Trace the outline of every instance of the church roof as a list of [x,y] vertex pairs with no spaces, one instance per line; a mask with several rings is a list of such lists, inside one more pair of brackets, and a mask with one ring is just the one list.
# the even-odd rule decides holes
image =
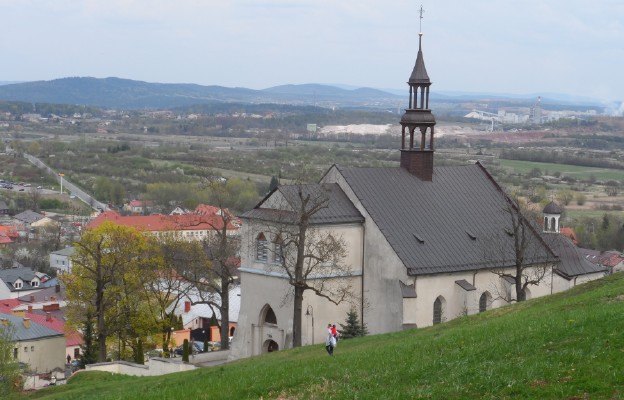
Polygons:
[[[311,224],[318,224],[360,223],[364,221],[363,216],[351,202],[342,190],[337,184],[331,183],[329,184],[313,184],[280,186],[270,193],[253,209],[244,213],[241,217],[269,221],[282,221],[286,222],[293,217],[292,209],[297,210],[300,205],[299,189],[301,189],[304,198],[309,195],[312,202],[317,201],[324,201],[329,195],[327,206],[322,208],[311,217]],[[282,194],[288,205],[280,205],[280,209],[262,207],[265,201],[271,197],[276,191]],[[291,211],[285,210],[283,206],[287,206]]]
[[[435,167],[432,181],[423,181],[401,168],[346,168],[335,166],[407,269],[409,275],[420,275],[455,272],[512,265],[514,260],[513,249],[513,237],[507,233],[511,228],[511,218],[505,210],[506,195],[485,169],[478,163],[474,165],[454,167]],[[526,253],[527,263],[551,262],[556,258],[536,230],[531,229],[529,233],[535,237]]]
[[560,234],[551,233],[544,236],[555,253],[559,256],[560,262],[555,271],[560,275],[569,279],[578,276],[601,272],[605,273],[608,271],[603,266],[590,262],[582,253],[578,247],[567,237]]

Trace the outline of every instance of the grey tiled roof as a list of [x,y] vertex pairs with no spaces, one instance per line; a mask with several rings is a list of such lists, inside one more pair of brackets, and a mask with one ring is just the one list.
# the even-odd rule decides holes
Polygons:
[[[280,186],[276,190],[282,194],[288,203],[288,206],[293,210],[297,210],[300,206],[301,202],[299,192],[300,188],[305,199],[309,194],[311,203],[318,202],[323,202],[328,198],[327,206],[322,208],[311,217],[311,224],[318,224],[359,223],[364,222],[364,218],[347,197],[338,185],[333,183],[329,184],[316,184]],[[278,220],[285,221],[292,220],[293,213],[288,211],[262,208],[264,200],[253,209],[241,215],[242,218],[261,219],[259,220],[274,221]],[[273,193],[272,192],[265,199],[269,198]]]
[[20,221],[25,222],[29,224],[31,224],[40,220],[44,218],[45,216],[41,214],[35,212],[31,210],[27,210],[23,212],[15,215],[14,218]]
[[555,271],[562,276],[568,278],[594,273],[607,272],[606,268],[600,265],[590,262],[573,242],[565,236],[560,234],[550,233],[552,234],[544,234],[550,246],[559,257],[560,262]]
[[[432,182],[422,181],[402,168],[348,168],[336,167],[403,263],[411,275],[419,275],[454,272],[513,265],[513,237],[505,232],[511,228],[511,218],[505,211],[505,197],[502,190],[479,163],[471,166],[447,167],[435,167]],[[528,264],[553,261],[555,257],[538,233],[532,230],[531,246],[526,253]]]
[[[12,340],[17,341],[22,341],[38,339],[49,337],[64,337],[64,334],[53,330],[30,320],[30,325],[27,329],[23,324],[24,318],[6,314],[0,313],[0,319],[7,319],[13,330]],[[0,321],[0,329],[5,329],[4,325]]]
[[74,251],[74,247],[67,247],[60,250],[54,251],[50,253],[52,254],[59,255],[68,257],[73,255]]
[[[37,273],[31,269],[26,267],[20,268],[15,268],[0,270],[0,279],[12,292],[16,292],[37,289],[31,286],[31,282]],[[13,283],[19,278],[23,279],[23,284],[22,288],[18,290],[14,288]],[[38,277],[43,280],[48,275],[42,274]],[[45,283],[41,283],[41,287],[43,287]]]

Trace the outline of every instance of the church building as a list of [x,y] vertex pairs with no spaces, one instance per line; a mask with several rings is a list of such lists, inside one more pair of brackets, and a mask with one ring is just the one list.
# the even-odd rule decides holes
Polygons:
[[[241,215],[244,221],[241,233],[241,306],[236,334],[233,340],[231,358],[240,358],[291,347],[293,342],[293,287],[289,283],[289,277],[280,266],[284,257],[283,238],[270,229],[284,214],[296,214],[304,198],[301,193],[327,193],[326,204],[309,219],[310,228],[341,240],[347,251],[342,261],[348,268],[335,273],[329,267],[325,273],[348,284],[353,297],[337,305],[310,290],[304,291],[301,323],[302,345],[324,343],[327,323],[344,324],[348,310],[355,309],[371,335],[428,326],[505,305],[515,300],[515,281],[509,277],[515,273],[515,243],[518,235],[510,213],[517,209],[516,205],[481,164],[434,167],[436,119],[429,108],[430,80],[425,67],[421,32],[416,62],[408,81],[409,91],[408,106],[401,119],[400,167],[356,168],[333,165],[316,185],[281,186],[272,191],[253,209]],[[542,279],[521,292],[528,299],[546,295],[604,275],[604,271],[588,263],[562,266],[558,251],[564,247],[573,260],[574,249],[559,241],[558,247],[549,245],[549,235],[558,235],[559,218],[552,206],[545,217],[544,234],[536,224],[529,223],[523,235],[525,240],[524,263],[542,274]],[[309,278],[322,280],[323,270]]]

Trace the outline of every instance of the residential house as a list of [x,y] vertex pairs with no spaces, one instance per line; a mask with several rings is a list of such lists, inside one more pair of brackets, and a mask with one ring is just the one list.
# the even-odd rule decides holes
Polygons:
[[[434,166],[434,138],[435,118],[429,107],[429,90],[431,83],[425,67],[420,35],[416,62],[409,80],[408,106],[401,119],[400,167],[354,168],[332,165],[317,184],[281,186],[273,190],[256,207],[240,216],[245,220],[241,232],[241,307],[231,353],[232,359],[247,357],[292,346],[294,329],[301,329],[302,344],[322,343],[326,336],[324,323],[314,324],[314,316],[324,322],[338,323],[345,320],[348,310],[354,307],[372,335],[437,324],[464,315],[474,314],[505,305],[516,299],[513,281],[515,259],[514,238],[522,233],[511,230],[511,215],[518,208],[481,163],[461,166]],[[309,284],[323,283],[323,290],[332,289],[332,282],[347,282],[354,300],[336,305],[310,290],[304,291],[302,308],[306,311],[301,326],[293,327],[293,291],[289,277],[280,266],[284,257],[292,257],[293,248],[284,248],[302,207],[308,209],[318,205],[321,209],[310,217],[308,232],[327,238],[339,238],[345,245],[346,254],[342,261],[346,268],[335,273],[331,263],[310,277]],[[577,283],[574,268],[559,272],[560,255],[547,244],[550,239],[526,219],[527,228],[524,232],[529,241],[524,257],[530,273],[544,271],[544,279],[537,285],[528,287],[520,294],[527,299],[546,295]],[[583,264],[580,269],[586,280],[603,276],[605,272]],[[288,227],[279,233],[282,237],[275,234],[278,223]]]
[[[213,318],[222,324],[221,316],[219,310],[208,304],[192,304],[203,300],[201,296],[197,293],[191,293],[173,309],[174,314],[178,316],[182,315],[182,320],[184,329],[193,330],[200,329],[209,331],[209,340],[214,341],[220,341],[221,338],[218,326],[210,324]],[[236,329],[237,322],[240,309],[240,285],[234,285],[229,292],[229,336],[233,336]],[[205,296],[203,299],[216,302],[216,304],[221,304],[218,296]]]
[[0,244],[9,244],[14,242],[18,240],[19,238],[19,233],[16,227],[15,226],[1,225],[0,226]]
[[14,221],[19,233],[20,237],[33,237],[35,232],[35,228],[39,228],[51,224],[56,224],[56,222],[50,218],[42,214],[31,211],[33,210],[28,210],[13,216]]
[[49,376],[50,373],[64,373],[66,359],[65,358],[65,339],[64,334],[33,321],[29,318],[16,316],[10,314],[0,313],[0,329],[6,329],[10,330],[12,341],[14,345],[13,352],[13,357],[22,363],[27,364],[30,372],[36,376]]
[[46,274],[36,272],[29,268],[25,267],[15,268],[0,270],[0,299],[14,299],[21,296],[33,294],[38,291],[56,281],[56,279],[52,278]]
[[123,208],[124,210],[133,214],[146,214],[152,211],[152,202],[148,201],[136,200],[136,199],[124,204]]
[[8,215],[9,213],[9,208],[6,202],[2,200],[0,200],[0,215]]
[[67,247],[60,250],[54,251],[50,253],[50,267],[56,269],[59,274],[67,273],[71,273],[72,264],[71,257],[74,252],[74,247]]
[[[76,359],[80,357],[80,347],[83,343],[81,335],[77,332],[65,325],[65,308],[68,304],[63,286],[59,284],[55,284],[54,286],[41,289],[37,292],[17,298],[18,304],[10,304],[4,305],[4,301],[0,302],[0,312],[13,313],[11,314],[29,318],[33,321],[41,324],[64,334],[66,339],[66,358]],[[4,306],[6,310],[1,309]]]

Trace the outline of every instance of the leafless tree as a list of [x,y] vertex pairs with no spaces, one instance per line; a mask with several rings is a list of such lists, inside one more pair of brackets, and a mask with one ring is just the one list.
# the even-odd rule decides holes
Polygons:
[[492,261],[496,265],[491,271],[501,278],[501,282],[506,281],[511,284],[512,290],[508,291],[504,285],[493,288],[498,297],[508,302],[526,300],[526,289],[530,286],[536,286],[547,283],[557,262],[557,257],[553,252],[546,239],[540,232],[536,222],[539,218],[538,213],[521,199],[517,196],[508,196],[503,193],[503,204],[500,211],[504,213],[508,222],[503,231],[486,241],[486,258]]
[[302,308],[304,292],[310,290],[316,295],[336,304],[353,299],[353,292],[349,278],[350,267],[344,263],[347,253],[347,246],[343,238],[320,224],[315,223],[314,217],[322,210],[328,208],[331,194],[328,186],[296,184],[278,188],[279,195],[274,197],[279,199],[270,204],[270,198],[266,206],[271,208],[272,220],[264,219],[258,229],[268,233],[274,246],[266,246],[266,250],[272,253],[272,262],[270,267],[285,275],[294,290],[285,297],[286,302],[291,294],[293,298],[293,347],[299,347],[302,343]]
[[232,232],[239,220],[225,206],[232,203],[231,194],[227,191],[225,183],[216,181],[209,183],[216,209],[215,214],[205,216],[197,215],[195,224],[205,224],[210,227],[209,234],[202,242],[203,256],[198,258],[193,264],[194,268],[187,269],[184,273],[185,278],[196,287],[197,293],[191,304],[207,304],[215,315],[217,310],[221,318],[216,317],[221,339],[221,349],[229,349],[229,336],[230,292],[237,278],[237,270],[239,266],[240,238],[234,236]]

